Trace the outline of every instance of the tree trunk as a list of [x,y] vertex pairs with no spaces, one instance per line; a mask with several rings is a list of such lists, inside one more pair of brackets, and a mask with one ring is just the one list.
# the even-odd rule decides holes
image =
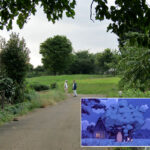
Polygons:
[[120,131],[117,133],[116,140],[118,142],[123,142],[123,137],[121,132]]
[[5,97],[5,92],[3,90],[1,93],[1,105],[2,111],[4,109],[4,105]]

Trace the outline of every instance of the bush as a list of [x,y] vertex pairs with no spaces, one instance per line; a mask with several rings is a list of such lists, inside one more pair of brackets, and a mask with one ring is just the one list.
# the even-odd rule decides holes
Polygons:
[[49,86],[37,83],[36,84],[32,84],[31,86],[35,91],[39,91],[48,90],[51,88]]
[[15,88],[13,82],[11,78],[5,77],[0,76],[0,91],[4,91],[5,92],[5,96],[8,100],[9,99],[13,96],[11,95],[14,95]]
[[131,98],[138,97],[142,98],[143,97],[144,98],[145,97],[149,98],[150,96],[150,91],[147,91],[143,92],[138,89],[127,89],[123,91],[122,97],[130,97]]
[[24,92],[24,96],[25,100],[29,100],[30,101],[35,98],[36,94],[34,89],[26,82],[25,91]]
[[52,83],[50,86],[51,89],[53,89],[57,88],[57,83]]

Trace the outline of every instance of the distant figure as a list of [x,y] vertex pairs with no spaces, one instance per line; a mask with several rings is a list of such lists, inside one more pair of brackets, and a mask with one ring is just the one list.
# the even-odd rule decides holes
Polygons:
[[67,94],[68,92],[68,81],[66,80],[64,84],[64,89]]
[[77,95],[77,90],[76,92],[77,86],[77,85],[74,79],[73,83],[73,87],[72,90],[73,88],[74,97],[78,96]]
[[121,96],[122,98],[122,93],[123,95],[122,91],[119,91],[118,93],[120,98]]

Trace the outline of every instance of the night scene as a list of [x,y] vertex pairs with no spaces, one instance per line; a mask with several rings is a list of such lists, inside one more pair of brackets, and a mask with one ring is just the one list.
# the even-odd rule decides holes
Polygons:
[[82,98],[81,101],[81,146],[116,146],[150,146],[150,99],[146,98]]

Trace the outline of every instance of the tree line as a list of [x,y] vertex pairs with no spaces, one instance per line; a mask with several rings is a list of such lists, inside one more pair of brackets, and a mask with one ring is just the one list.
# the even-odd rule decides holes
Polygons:
[[20,39],[19,34],[15,33],[12,33],[8,41],[1,37],[0,40],[0,87],[1,95],[5,97],[9,102],[14,103],[19,103],[24,101],[26,89],[27,87],[25,79],[28,77],[38,76],[45,75],[50,75],[73,74],[106,74],[117,75],[117,70],[118,58],[120,57],[118,53],[109,49],[103,50],[105,51],[94,54],[88,52],[90,51],[86,50],[77,52],[73,52],[72,44],[70,40],[65,36],[61,36],[59,35],[49,38],[40,44],[40,52],[42,55],[42,60],[43,66],[39,66],[35,68],[29,62],[30,58],[28,57],[30,52],[26,45],[25,38]]
[[109,74],[116,75],[117,73],[117,67],[119,59],[119,53],[110,49],[109,48],[104,50],[103,52],[99,52],[95,54],[91,53],[87,50],[81,50],[77,52],[74,52],[72,46],[71,41],[64,36],[60,36],[58,35],[48,39],[41,44],[40,48],[40,52],[42,55],[42,60],[43,66],[37,66],[35,69],[30,63],[30,69],[29,76],[35,76],[47,74],[47,75],[51,75],[72,74]]

